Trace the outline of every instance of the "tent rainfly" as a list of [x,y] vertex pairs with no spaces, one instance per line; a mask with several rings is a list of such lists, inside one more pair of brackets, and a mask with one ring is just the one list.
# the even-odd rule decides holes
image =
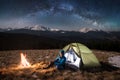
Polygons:
[[82,44],[78,43],[71,43],[69,44],[62,49],[66,52],[65,53],[66,61],[72,62],[74,66],[78,67],[79,68],[80,68],[81,62],[82,60],[83,67],[87,68],[85,67],[89,68],[90,67],[96,67],[100,66],[100,64],[97,58],[96,57],[89,48]]

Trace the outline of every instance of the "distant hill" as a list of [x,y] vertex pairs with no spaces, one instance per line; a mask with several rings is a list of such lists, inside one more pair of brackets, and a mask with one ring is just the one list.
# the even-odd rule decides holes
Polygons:
[[100,30],[91,30],[93,29],[86,31],[88,32],[73,31],[69,31],[54,29],[56,30],[44,27],[36,26],[38,27],[28,27],[17,29],[13,29],[5,30],[0,32],[0,50],[20,49],[46,49],[51,48],[49,49],[58,48],[62,48],[67,44],[73,42],[79,42],[84,44],[91,48],[97,49],[110,50],[120,51],[119,48],[120,50],[120,32],[107,32]]
[[0,43],[1,47],[0,45],[0,50],[9,50],[16,49],[14,50],[19,49],[46,49],[53,48],[53,49],[57,47],[58,49],[59,46],[57,45],[61,43],[61,40],[54,39],[41,36],[38,36],[26,34],[21,34],[15,33],[17,34],[11,33],[0,33]]

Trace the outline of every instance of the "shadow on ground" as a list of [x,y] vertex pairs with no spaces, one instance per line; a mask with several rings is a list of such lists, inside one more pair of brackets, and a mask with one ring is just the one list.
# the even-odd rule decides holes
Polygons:
[[106,62],[100,62],[101,66],[100,67],[88,68],[82,68],[81,71],[84,72],[85,71],[95,73],[93,72],[97,73],[95,72],[101,72],[108,71],[106,72],[116,71],[120,69],[120,68],[113,66],[110,64]]

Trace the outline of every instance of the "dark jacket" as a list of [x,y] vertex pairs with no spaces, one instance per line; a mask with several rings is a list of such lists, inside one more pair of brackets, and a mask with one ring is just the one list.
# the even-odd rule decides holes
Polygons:
[[57,57],[54,62],[54,63],[58,69],[64,69],[65,63],[66,61],[66,57],[64,56],[62,57]]

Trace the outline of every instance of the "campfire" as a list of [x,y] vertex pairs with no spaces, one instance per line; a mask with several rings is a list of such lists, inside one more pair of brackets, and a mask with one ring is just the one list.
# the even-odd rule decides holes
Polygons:
[[20,61],[20,65],[17,67],[22,68],[32,68],[37,69],[38,68],[42,68],[46,66],[47,66],[43,61],[38,63],[30,64],[30,61],[29,63],[26,57],[26,54],[22,53],[20,53],[21,60]]
[[28,62],[26,58],[26,54],[21,53],[20,56],[21,54],[21,64],[19,64],[23,67],[30,67],[31,66],[29,62]]
[[[44,74],[48,72],[52,72],[56,70],[56,68],[55,67],[47,69],[43,69],[48,66],[47,62],[42,61],[35,63],[30,62],[32,63],[30,63],[27,59],[26,54],[22,53],[20,53],[20,58],[21,56],[20,61],[20,63],[13,66],[5,67],[0,69],[1,74],[5,74],[3,75],[7,74],[11,74],[11,73],[15,75],[24,75],[22,74],[27,75],[29,74],[30,75],[34,73],[39,73],[42,74],[40,73]],[[26,73],[27,70],[28,73]]]

